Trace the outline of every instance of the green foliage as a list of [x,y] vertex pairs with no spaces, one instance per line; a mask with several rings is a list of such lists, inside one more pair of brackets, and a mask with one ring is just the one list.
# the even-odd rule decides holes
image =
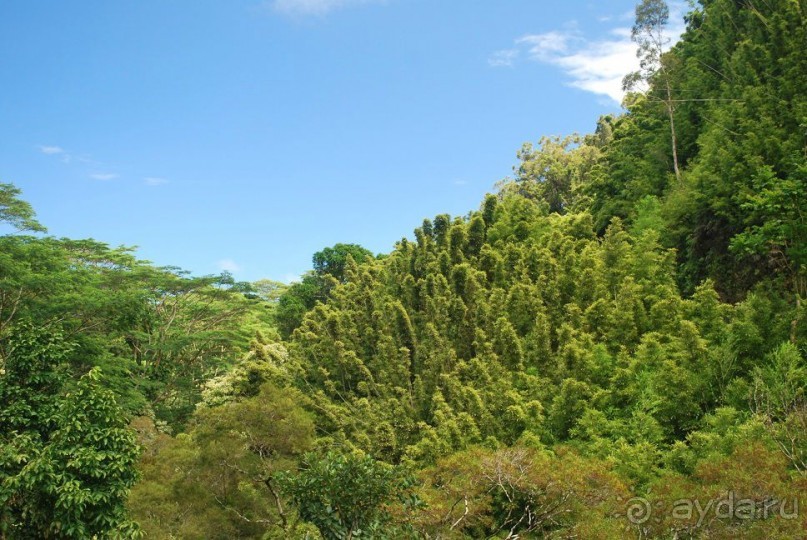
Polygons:
[[179,426],[193,409],[205,380],[227,365],[232,355],[246,348],[250,335],[248,314],[260,321],[264,302],[259,299],[247,300],[229,276],[190,277],[174,268],[157,268],[137,259],[125,248],[112,249],[99,242],[3,235],[0,239],[0,339],[19,320],[39,321],[44,326],[57,319],[69,334],[77,351],[63,367],[76,376],[95,366],[101,366],[105,383],[117,393],[122,406],[129,412],[143,413],[153,409],[159,418]]
[[536,198],[546,203],[549,212],[563,213],[580,205],[585,201],[581,197],[581,188],[591,180],[592,172],[599,160],[601,154],[599,148],[576,134],[565,137],[542,137],[536,150],[531,144],[525,144],[518,154],[520,163],[516,170],[517,174],[515,182],[502,184],[503,191],[518,193],[529,198]]
[[356,264],[360,264],[367,260],[372,259],[373,256],[371,252],[356,244],[346,244],[338,243],[331,247],[327,247],[320,251],[314,254],[312,259],[314,272],[320,275],[329,275],[341,282],[346,278],[345,271],[348,264],[348,258],[352,259]]
[[135,466],[139,452],[133,433],[127,427],[125,418],[112,393],[101,386],[101,372],[95,367],[74,385],[69,385],[60,364],[74,348],[63,340],[59,332],[45,331],[28,325],[18,328],[5,344],[5,367],[0,382],[0,502],[0,533],[15,538],[90,538],[96,536],[138,537],[138,527],[126,516],[125,501],[137,477]]
[[578,536],[586,538],[619,538],[625,523],[615,511],[628,492],[623,483],[600,461],[582,459],[573,453],[565,452],[556,456],[531,448],[517,446],[498,450],[474,448],[443,459],[421,473],[421,496],[428,506],[416,516],[415,527],[424,537],[467,538],[528,537]]
[[803,474],[807,474],[807,362],[797,348],[788,342],[781,345],[770,354],[769,361],[764,367],[756,367],[754,375],[754,409],[764,419],[770,433],[794,468]]
[[279,492],[278,472],[296,468],[296,461],[313,444],[313,424],[310,416],[300,405],[307,401],[299,392],[267,383],[253,397],[232,400],[218,406],[202,408],[193,418],[193,427],[189,433],[172,438],[158,431],[150,420],[142,417],[137,420],[136,425],[145,450],[140,466],[144,478],[133,490],[129,502],[130,510],[148,538],[202,537],[221,540],[235,537],[302,538],[308,529],[299,519],[287,498]]
[[46,228],[36,221],[34,212],[30,204],[19,198],[21,191],[11,184],[0,183],[0,223],[4,222],[19,230],[24,230],[38,232],[46,232]]
[[[515,176],[463,219],[440,214],[414,231],[414,241],[403,239],[389,256],[351,270],[349,278],[329,289],[326,301],[309,304],[288,337],[289,363],[297,368],[292,383],[317,397],[316,421],[325,440],[429,472],[422,497],[428,506],[412,514],[392,512],[424,535],[452,538],[526,534],[612,538],[624,535],[623,523],[583,517],[567,506],[541,506],[555,485],[564,501],[572,500],[573,473],[560,463],[513,452],[516,444],[543,452],[579,452],[577,468],[596,467],[630,485],[634,495],[672,485],[665,494],[708,494],[710,482],[731,488],[715,474],[716,467],[731,468],[734,461],[770,459],[780,490],[800,491],[805,469],[803,371],[804,226],[800,210],[804,205],[804,88],[803,16],[797,3],[780,0],[760,4],[725,0],[704,1],[687,16],[688,29],[682,40],[666,53],[663,31],[670,15],[665,2],[641,1],[633,33],[641,63],[622,115],[601,118],[592,136],[545,137],[521,150]],[[733,527],[762,537],[791,529],[781,521],[703,528],[703,534],[726,538]],[[567,472],[556,484],[526,473],[534,460]],[[741,464],[736,484],[757,500],[769,492],[742,475],[754,472]],[[545,529],[536,515],[554,515],[547,508],[563,508],[572,521],[557,519]],[[663,534],[654,525],[634,532],[645,536]],[[666,531],[693,531],[665,521]],[[480,458],[475,449],[501,454]]]
[[[713,500],[728,492],[757,501],[795,497],[806,505],[807,427],[804,307],[807,230],[802,213],[807,202],[804,129],[807,62],[803,6],[793,0],[704,0],[687,15],[687,31],[671,50],[664,52],[668,6],[661,0],[642,0],[633,30],[642,69],[625,81],[630,88],[623,115],[601,117],[592,135],[542,138],[521,148],[515,177],[463,218],[441,214],[425,221],[387,256],[376,257],[356,244],[337,244],[313,255],[313,270],[288,287],[269,281],[236,284],[230,275],[191,277],[173,268],[158,268],[96,241],[0,236],[0,537],[136,536],[122,503],[134,479],[135,444],[123,423],[124,412],[142,414],[133,421],[145,451],[128,507],[148,538],[476,538],[557,537],[796,538],[804,523],[788,519],[672,519],[668,511],[643,524],[626,523],[624,501],[642,495],[654,510],[679,499]],[[21,230],[41,230],[17,189],[0,184],[0,219]]]
[[803,210],[807,207],[807,163],[797,158],[794,161],[801,161],[791,178],[779,179],[771,166],[764,166],[753,179],[751,189],[739,195],[742,201],[740,206],[746,213],[746,229],[731,239],[730,246],[734,251],[742,254],[768,256],[785,274],[798,295],[803,296],[807,295],[807,221]]
[[375,461],[371,457],[329,452],[322,457],[310,453],[304,457],[300,471],[292,475],[283,475],[278,478],[282,490],[292,498],[302,518],[315,524],[324,538],[328,540],[359,538],[386,538],[384,528],[389,516],[383,505],[405,495],[407,483],[401,479],[399,473],[389,465]]
[[356,244],[340,244],[328,248],[314,254],[313,259],[314,271],[304,275],[300,282],[291,284],[280,296],[275,314],[275,322],[282,337],[287,338],[302,324],[303,316],[319,303],[325,303],[335,285],[346,281],[355,270],[357,264],[372,260],[372,253]]

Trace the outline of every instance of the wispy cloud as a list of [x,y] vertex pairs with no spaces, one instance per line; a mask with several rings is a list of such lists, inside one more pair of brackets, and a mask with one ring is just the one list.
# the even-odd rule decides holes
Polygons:
[[285,15],[296,16],[322,16],[334,10],[349,7],[372,3],[381,3],[386,0],[272,0],[266,3],[274,10]]
[[222,259],[216,262],[219,270],[234,273],[240,271],[241,267],[237,263],[231,259]]
[[58,146],[54,146],[40,145],[39,148],[42,153],[48,155],[57,155],[65,153],[64,149]]
[[40,145],[39,148],[40,152],[46,155],[59,157],[60,160],[64,163],[70,163],[73,157],[65,150],[62,147],[54,145]]
[[[83,153],[75,153],[69,152],[62,147],[57,145],[38,145],[37,148],[41,154],[58,158],[71,168],[79,170],[81,175],[96,181],[109,181],[122,177],[119,173],[109,171],[118,167],[93,159],[90,155]],[[166,178],[151,176],[141,178],[146,185],[153,186],[158,186],[169,182]]]
[[111,180],[119,177],[119,175],[114,173],[94,173],[89,175],[92,179],[96,180],[105,181]]
[[[626,74],[637,69],[636,46],[631,42],[629,29],[619,28],[613,30],[607,39],[589,41],[576,30],[552,31],[539,34],[529,34],[515,40],[515,47],[509,58],[514,59],[522,55],[530,60],[555,66],[562,70],[569,79],[567,85],[607,97],[620,104],[623,97],[621,81]],[[488,64],[497,67],[501,65],[493,62],[492,56]]]
[[[590,40],[573,26],[567,29],[527,35],[515,40],[515,47],[494,53],[487,62],[493,67],[512,66],[517,58],[524,56],[530,60],[554,66],[560,69],[568,78],[567,85],[602,96],[606,96],[618,104],[623,100],[622,80],[625,75],[639,68],[639,62],[636,56],[636,44],[631,41],[630,28],[624,27],[612,28],[605,38]],[[682,18],[683,12],[680,5],[673,3],[667,34],[671,39],[670,45],[674,44],[679,38],[684,29]],[[620,14],[614,18],[623,20],[627,14]],[[508,61],[498,61],[500,57]]]
[[493,67],[512,67],[517,59],[520,52],[516,47],[512,49],[505,49],[494,52],[488,59],[488,64]]
[[558,66],[571,78],[569,85],[595,94],[607,96],[620,104],[624,96],[622,85],[622,80],[627,73],[638,69],[639,63],[636,54],[636,45],[630,40],[630,31],[626,29],[616,29],[612,31],[612,38],[594,42],[584,42],[581,48],[551,57],[545,60]]
[[106,165],[94,159],[90,156],[86,154],[77,154],[68,151],[61,146],[53,145],[39,145],[38,148],[41,153],[50,156],[58,157],[63,163],[72,165],[81,164],[88,166],[95,169],[106,168]]
[[569,42],[580,39],[574,31],[552,31],[548,33],[527,35],[515,41],[517,45],[526,47],[531,58],[537,60],[550,60],[557,55],[561,55],[567,52],[569,47]]

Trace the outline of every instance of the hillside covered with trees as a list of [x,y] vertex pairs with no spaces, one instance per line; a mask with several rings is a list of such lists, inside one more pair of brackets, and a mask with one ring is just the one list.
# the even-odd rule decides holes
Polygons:
[[547,136],[521,148],[513,175],[466,215],[427,218],[388,254],[376,255],[355,244],[337,244],[313,255],[313,270],[292,285],[236,282],[230,275],[199,277],[137,259],[131,251],[93,241],[50,238],[14,185],[0,184],[0,220],[17,230],[0,238],[0,538],[325,538],[569,538],[754,539],[807,537],[807,220],[807,14],[803,0],[702,0],[686,16],[687,30],[666,53],[662,35],[669,14],[663,0],[642,0],[633,30],[642,69],[624,80],[628,92],[621,115],[601,117],[591,135]]

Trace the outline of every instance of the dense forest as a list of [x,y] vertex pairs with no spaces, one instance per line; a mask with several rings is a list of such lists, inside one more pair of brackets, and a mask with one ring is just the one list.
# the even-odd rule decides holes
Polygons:
[[624,113],[600,118],[590,135],[548,136],[520,148],[515,172],[465,216],[437,215],[421,224],[388,254],[376,255],[356,244],[338,244],[314,254],[312,270],[291,286],[269,281],[237,282],[229,274],[201,277],[141,260],[129,249],[49,236],[16,186],[0,183],[0,218],[9,233],[0,238],[0,539],[79,538],[325,538],[573,538],[748,539],[807,538],[807,98],[807,17],[804,0],[703,0],[686,15],[687,30],[669,51],[663,45],[669,10],[662,0],[642,0],[632,30],[642,68],[625,79]]

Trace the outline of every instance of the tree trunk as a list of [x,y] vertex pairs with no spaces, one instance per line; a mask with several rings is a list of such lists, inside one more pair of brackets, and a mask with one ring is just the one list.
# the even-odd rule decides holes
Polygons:
[[682,180],[678,162],[676,134],[674,122],[674,108],[669,81],[665,74],[664,78],[665,80],[666,93],[667,95],[666,106],[669,118],[671,134],[671,143],[673,160],[674,172],[677,180],[680,184]]
[[795,346],[797,339],[797,332],[798,324],[800,320],[802,315],[801,308],[801,298],[799,293],[796,293],[796,312],[794,317],[791,323],[790,340]]

